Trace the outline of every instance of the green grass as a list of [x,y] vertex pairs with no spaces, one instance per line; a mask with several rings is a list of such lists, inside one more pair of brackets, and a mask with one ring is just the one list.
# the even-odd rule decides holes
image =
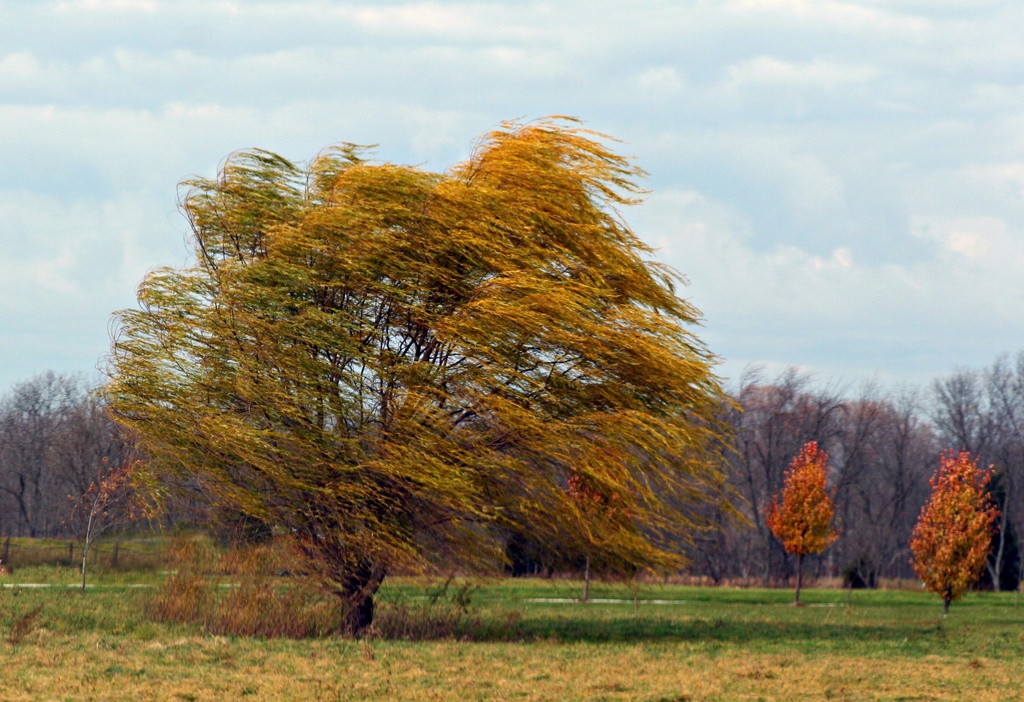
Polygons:
[[[48,582],[56,588],[0,588],[0,651],[6,663],[0,699],[333,700],[356,699],[585,700],[1015,700],[1024,697],[1024,608],[1013,593],[971,593],[943,619],[939,598],[920,591],[873,591],[805,590],[806,607],[792,607],[790,590],[720,589],[651,585],[595,584],[591,598],[625,600],[616,603],[557,601],[579,597],[580,583],[561,580],[480,580],[471,582],[467,623],[459,639],[409,640],[331,638],[301,641],[205,635],[198,627],[149,622],[144,612],[155,587],[132,587],[123,572],[96,572],[94,588],[84,595],[72,589],[78,575],[72,568],[40,567],[18,569],[0,582]],[[380,617],[403,608],[415,613],[439,599],[442,580],[390,579],[378,597]],[[141,585],[155,586],[163,574],[139,573]],[[462,583],[452,583],[440,599],[449,602]]]

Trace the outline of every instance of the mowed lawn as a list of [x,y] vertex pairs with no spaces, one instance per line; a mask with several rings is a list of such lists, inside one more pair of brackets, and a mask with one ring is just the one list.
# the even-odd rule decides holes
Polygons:
[[[26,568],[0,580],[0,653],[4,661],[0,700],[652,700],[1024,700],[1024,607],[1013,593],[970,594],[942,620],[940,599],[922,592],[805,590],[806,607],[792,607],[790,591],[646,585],[594,585],[590,604],[576,603],[581,584],[563,580],[472,580],[465,638],[415,641],[380,638],[292,640],[213,636],[188,626],[151,623],[144,609],[162,575],[151,573],[98,574],[86,595],[68,587],[77,578],[73,568]],[[462,583],[452,583],[440,599],[441,580],[389,580],[380,598],[379,614],[398,611],[431,613],[434,601],[449,602]],[[8,587],[29,580],[53,584],[46,588]]]

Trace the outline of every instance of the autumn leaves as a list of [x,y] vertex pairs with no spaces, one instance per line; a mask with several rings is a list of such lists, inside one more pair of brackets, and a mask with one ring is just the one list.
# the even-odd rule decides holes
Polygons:
[[942,597],[946,614],[951,602],[958,600],[967,589],[976,582],[984,566],[991,544],[994,523],[998,513],[986,489],[992,470],[982,470],[967,452],[949,452],[941,457],[940,467],[931,480],[932,494],[922,511],[911,538],[911,547],[915,571],[928,589]]
[[795,555],[797,560],[797,574],[794,604],[799,604],[799,597],[802,580],[802,566],[804,556],[821,552],[837,538],[836,529],[832,526],[833,508],[832,501],[826,487],[828,454],[818,449],[817,443],[812,441],[806,444],[790,466],[785,475],[781,499],[774,497],[768,514],[767,522],[774,535],[779,538],[787,552]]
[[[945,453],[940,460],[940,467],[931,480],[932,493],[922,510],[910,542],[915,571],[928,589],[943,598],[944,613],[980,576],[991,545],[993,525],[998,513],[986,489],[992,471],[979,468],[971,454],[962,451]],[[787,470],[781,495],[774,496],[767,517],[767,523],[787,552],[796,556],[797,566],[794,604],[799,604],[803,559],[805,555],[821,553],[837,538],[832,500],[826,485],[827,479],[828,454],[813,441],[806,444]]]

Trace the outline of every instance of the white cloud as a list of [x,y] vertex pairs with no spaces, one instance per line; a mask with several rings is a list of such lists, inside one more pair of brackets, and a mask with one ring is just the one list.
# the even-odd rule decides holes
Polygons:
[[834,89],[842,89],[845,84],[854,83],[863,83],[874,77],[878,71],[876,67],[863,64],[858,65],[840,64],[822,60],[801,64],[794,63],[769,56],[758,56],[751,59],[729,67],[728,71],[732,89],[738,89],[747,84],[765,84],[769,85]]
[[811,257],[810,262],[812,268],[816,271],[833,271],[843,269],[853,269],[853,258],[850,249],[846,247],[841,247],[832,251],[831,255],[827,259],[817,256]]
[[1011,197],[1015,196],[1024,197],[1024,162],[981,164],[967,166],[964,170],[964,174],[969,178],[974,180],[984,187],[990,188],[1003,193]]
[[1024,262],[1024,231],[1018,231],[1012,236],[1006,221],[993,217],[956,217],[952,218],[928,216],[919,216],[912,221],[915,234],[938,242],[944,255],[949,262],[968,261],[977,263],[986,262],[991,270],[1004,270],[1008,267],[1015,268]]
[[390,33],[420,33],[467,37],[486,31],[486,26],[481,25],[469,8],[448,4],[420,3],[406,6],[376,7],[364,6],[354,10],[352,15],[360,25],[368,29]]
[[869,3],[841,2],[830,0],[733,0],[732,7],[733,11],[742,14],[758,14],[762,13],[784,15],[792,18],[826,23],[848,29],[863,27],[902,31],[916,34],[929,30],[930,24],[925,18],[913,15],[900,15],[873,6]]
[[43,72],[35,56],[29,52],[16,52],[0,58],[0,84],[4,86],[37,82],[43,78]]
[[113,310],[133,305],[135,287],[145,272],[159,263],[182,263],[185,258],[182,233],[185,225],[176,217],[170,217],[167,199],[123,194],[108,200],[68,199],[25,191],[0,190],[0,339],[0,379],[8,382],[50,369],[66,372],[91,371],[109,346],[108,323]]
[[139,11],[150,13],[155,12],[159,7],[159,3],[155,0],[62,0],[56,3],[55,11],[60,13],[81,11],[96,12]]
[[676,68],[671,66],[648,67],[636,75],[636,81],[639,87],[644,90],[658,93],[662,95],[673,95],[679,92],[685,86],[685,81]]

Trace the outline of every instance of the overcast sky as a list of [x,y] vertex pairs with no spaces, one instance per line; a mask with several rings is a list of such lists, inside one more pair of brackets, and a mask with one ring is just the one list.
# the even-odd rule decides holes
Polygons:
[[508,118],[569,114],[623,141],[617,148],[649,172],[647,202],[625,213],[636,232],[691,281],[684,292],[706,315],[700,335],[723,360],[718,373],[733,379],[750,363],[801,366],[825,380],[923,383],[961,367],[981,367],[1024,346],[1024,3],[1012,0],[805,0],[474,2],[234,2],[154,0],[73,0],[58,2],[0,2],[0,391],[43,370],[94,373],[109,345],[110,313],[133,304],[135,287],[148,268],[188,262],[187,227],[177,208],[177,182],[191,175],[212,176],[227,153],[258,146],[304,162],[332,142],[376,143],[378,158],[440,171],[467,156],[476,137]]

